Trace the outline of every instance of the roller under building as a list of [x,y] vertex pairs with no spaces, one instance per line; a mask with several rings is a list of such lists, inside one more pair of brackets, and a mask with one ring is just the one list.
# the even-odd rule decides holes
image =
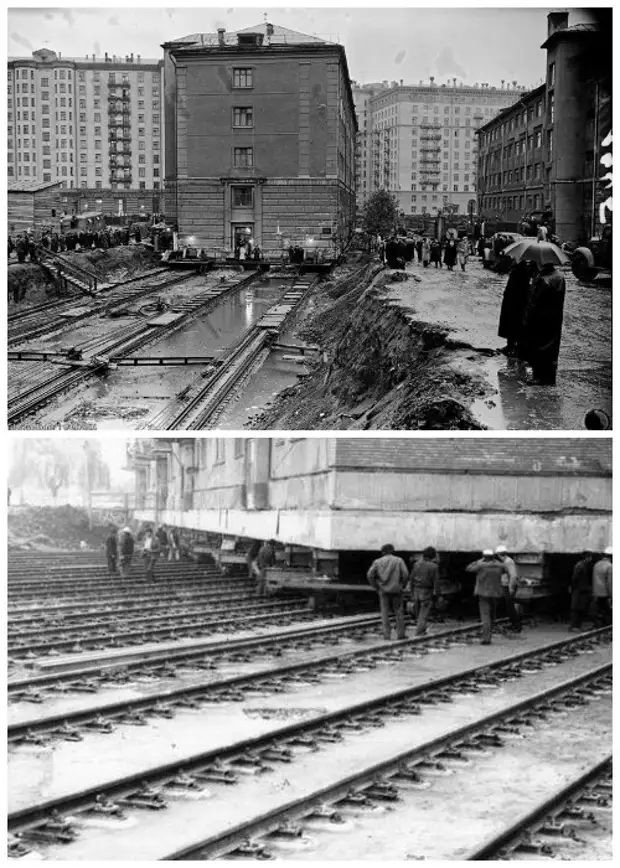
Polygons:
[[457,570],[485,547],[503,544],[516,555],[526,573],[541,578],[550,571],[565,576],[577,554],[587,547],[599,552],[611,543],[612,463],[610,439],[366,438],[220,438],[135,441],[136,519],[175,526],[216,548],[233,542],[272,538],[289,548],[288,563],[306,571],[347,581],[362,580],[368,564],[383,544],[390,541],[400,552],[417,552],[433,544]]

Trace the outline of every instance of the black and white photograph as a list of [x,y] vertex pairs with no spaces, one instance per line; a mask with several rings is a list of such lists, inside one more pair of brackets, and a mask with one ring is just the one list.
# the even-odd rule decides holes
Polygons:
[[8,822],[10,859],[78,862],[187,860],[404,861],[560,860],[589,862],[612,859],[612,471],[610,438],[461,436],[145,437],[52,433],[42,436],[10,435],[8,454]]
[[8,427],[17,430],[361,430],[585,431],[611,429],[612,71],[612,8],[608,7],[389,8],[129,7],[8,8],[7,115],[8,229]]

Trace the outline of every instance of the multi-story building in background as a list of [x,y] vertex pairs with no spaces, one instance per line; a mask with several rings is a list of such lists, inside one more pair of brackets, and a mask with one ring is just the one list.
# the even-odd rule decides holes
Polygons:
[[233,251],[241,240],[251,239],[267,255],[274,255],[292,245],[330,249],[336,236],[347,236],[355,222],[355,170],[354,155],[356,122],[344,46],[266,23],[239,31],[197,34],[165,43],[166,184],[166,216],[178,223],[179,235],[214,252]]
[[[607,28],[601,20],[601,9],[593,20],[587,20],[589,12],[582,9],[569,12],[556,12],[548,14],[548,34],[543,46],[547,53],[545,82],[479,129],[478,197],[481,216],[492,222],[517,227],[522,220],[545,213],[557,235],[564,241],[583,242],[594,235],[598,225],[598,208],[606,196],[603,176],[609,171],[601,165],[602,143],[611,131],[611,19]],[[572,15],[578,20],[570,24]]]
[[357,145],[358,171],[358,205],[363,205],[371,193],[380,189],[388,190],[396,196],[399,211],[406,215],[435,214],[448,205],[453,205],[456,213],[466,214],[476,203],[477,143],[475,132],[478,127],[521,96],[525,89],[514,82],[496,88],[485,84],[465,85],[454,80],[440,85],[432,77],[429,82],[406,86],[403,81],[368,85],[356,85],[354,89],[359,126]]
[[8,65],[7,169],[9,182],[58,182],[62,184],[62,198],[65,211],[103,210],[108,213],[131,213],[159,211],[159,199],[163,181],[164,134],[162,119],[163,61],[142,59],[139,55],[74,58],[65,58],[48,49],[40,49],[27,58],[9,58]]

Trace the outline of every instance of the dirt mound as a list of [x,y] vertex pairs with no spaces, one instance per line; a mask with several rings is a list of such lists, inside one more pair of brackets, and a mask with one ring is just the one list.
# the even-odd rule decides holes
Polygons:
[[30,506],[9,508],[7,524],[9,549],[51,550],[79,550],[81,541],[85,541],[90,549],[99,549],[103,543],[108,531],[107,526],[94,526],[89,530],[87,511],[82,508],[66,505],[57,507],[40,507]]
[[298,334],[305,340],[318,345],[324,350],[323,359],[314,361],[310,374],[302,383],[281,393],[273,407],[254,420],[252,427],[294,429],[382,429],[395,430],[430,429],[482,429],[467,408],[473,399],[485,393],[485,383],[459,367],[458,353],[446,349],[448,329],[413,320],[411,314],[386,300],[386,287],[391,274],[375,262],[325,287],[320,299],[313,298],[313,309]]
[[100,249],[74,252],[64,255],[77,266],[94,274],[100,279],[110,282],[115,282],[155,268],[160,264],[159,255],[154,253],[152,249],[137,245],[112,247],[106,250]]
[[21,310],[30,306],[48,301],[55,293],[55,283],[41,266],[35,263],[11,264],[8,270],[7,284],[8,296],[8,309],[9,313],[17,309]]

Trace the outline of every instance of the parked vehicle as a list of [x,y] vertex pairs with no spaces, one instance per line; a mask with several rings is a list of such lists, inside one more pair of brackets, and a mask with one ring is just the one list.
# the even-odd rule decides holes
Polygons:
[[571,263],[573,273],[578,280],[585,281],[594,280],[601,270],[612,270],[612,237],[611,226],[606,226],[600,236],[590,239],[587,245],[579,247],[573,252]]

